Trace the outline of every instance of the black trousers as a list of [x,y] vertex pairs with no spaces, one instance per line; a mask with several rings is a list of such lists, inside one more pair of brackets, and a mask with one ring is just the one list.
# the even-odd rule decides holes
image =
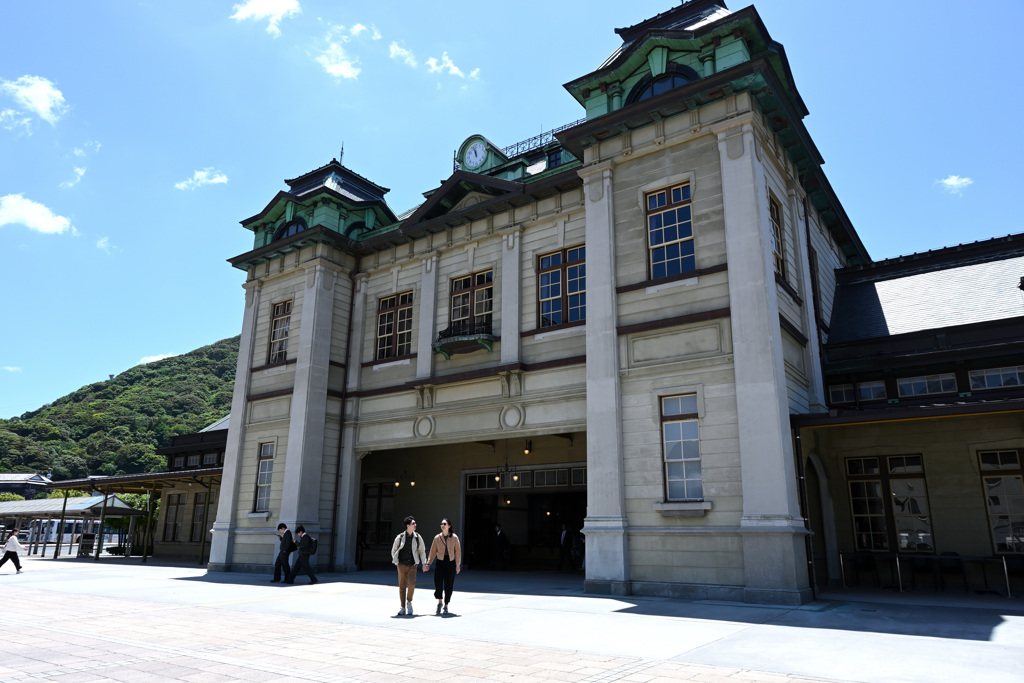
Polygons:
[[310,554],[304,554],[300,552],[291,573],[286,580],[287,583],[293,583],[295,578],[299,573],[303,569],[314,584],[317,580],[311,569],[309,562]]
[[17,571],[21,570],[20,562],[17,553],[13,551],[6,551],[3,557],[0,561],[0,566],[4,565],[8,560],[12,561]]
[[279,581],[283,578],[287,580],[291,569],[289,558],[290,552],[279,551],[276,560],[274,568],[273,579],[275,581]]
[[453,587],[456,574],[456,563],[453,559],[447,561],[439,559],[435,561],[434,578],[435,589],[434,594],[435,599],[442,600],[442,590],[445,606],[450,602],[453,591]]

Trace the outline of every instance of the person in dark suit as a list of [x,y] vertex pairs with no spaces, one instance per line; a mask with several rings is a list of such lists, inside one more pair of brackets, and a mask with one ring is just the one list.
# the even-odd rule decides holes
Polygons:
[[570,570],[575,570],[573,559],[571,553],[575,536],[573,531],[568,530],[567,525],[562,523],[559,540],[559,564],[558,568],[560,572],[566,564]]
[[494,567],[503,571],[507,569],[508,565],[508,557],[511,545],[507,535],[503,532],[501,524],[495,524],[494,554]]
[[276,583],[281,581],[282,577],[287,580],[291,569],[289,558],[290,554],[296,549],[296,545],[294,541],[291,533],[287,528],[286,524],[280,523],[277,528],[277,534],[280,540],[279,551],[275,562],[272,583]]
[[311,568],[309,559],[312,553],[312,543],[303,526],[298,526],[296,530],[299,539],[298,544],[298,557],[290,575],[286,579],[285,583],[289,584],[293,584],[295,578],[301,570],[304,570],[310,579],[310,584],[316,584],[318,581]]

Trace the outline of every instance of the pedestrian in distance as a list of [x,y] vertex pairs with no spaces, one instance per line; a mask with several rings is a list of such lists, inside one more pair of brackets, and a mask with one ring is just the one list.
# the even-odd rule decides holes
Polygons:
[[428,571],[431,564],[436,563],[434,578],[435,591],[434,596],[438,601],[435,614],[448,614],[449,605],[453,591],[455,575],[461,572],[461,548],[459,539],[452,529],[448,518],[443,518],[440,523],[441,532],[434,537],[427,562],[424,566],[424,571]]
[[504,532],[500,523],[495,524],[494,551],[493,566],[503,571],[507,569],[508,565],[508,556],[510,553],[510,542],[507,536]]
[[11,560],[18,574],[23,572],[18,555],[19,552],[27,552],[26,548],[22,546],[18,538],[18,529],[13,529],[3,548],[5,552],[3,557],[0,561],[0,566]]
[[393,563],[397,566],[401,607],[397,616],[414,615],[412,602],[416,581],[416,569],[418,565],[423,564],[423,572],[427,571],[428,564],[425,545],[423,539],[416,531],[417,522],[413,516],[409,516],[404,519],[405,531],[398,534],[394,541],[391,554]]
[[566,564],[570,570],[575,570],[575,564],[572,557],[572,550],[575,537],[575,533],[569,530],[564,522],[561,526],[560,537],[560,552],[558,570],[561,571]]
[[273,576],[272,583],[276,583],[281,581],[282,577],[287,580],[291,570],[291,565],[289,559],[290,554],[298,548],[291,533],[287,528],[286,524],[280,523],[277,528],[277,535],[280,540],[279,551],[276,558]]
[[318,581],[311,568],[310,563],[310,556],[316,552],[315,542],[313,538],[306,534],[304,527],[300,525],[296,529],[296,533],[299,539],[298,544],[298,555],[297,560],[291,572],[286,578],[285,583],[289,584],[293,584],[296,577],[300,571],[304,570],[308,576],[311,584],[316,584]]

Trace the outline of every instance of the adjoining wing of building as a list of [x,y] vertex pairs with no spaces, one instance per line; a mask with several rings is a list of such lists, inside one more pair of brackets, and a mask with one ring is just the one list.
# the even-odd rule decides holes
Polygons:
[[[1019,236],[873,264],[821,168],[822,160],[803,123],[807,112],[784,54],[752,6],[731,12],[721,0],[692,0],[617,33],[623,43],[601,66],[564,86],[580,105],[580,121],[505,148],[472,130],[458,148],[452,173],[412,211],[397,215],[384,199],[389,190],[334,160],[294,178],[241,226],[253,234],[253,249],[228,260],[247,275],[239,361],[211,542],[209,570],[270,570],[278,521],[319,537],[318,566],[339,571],[389,564],[390,543],[410,513],[428,536],[447,515],[463,540],[467,566],[554,567],[562,525],[585,536],[585,586],[588,591],[799,604],[812,598],[812,586],[840,581],[845,559],[886,563],[900,556],[1019,556],[1024,550],[1022,395],[1024,237]],[[495,556],[494,524],[500,523],[513,544],[509,556]]]

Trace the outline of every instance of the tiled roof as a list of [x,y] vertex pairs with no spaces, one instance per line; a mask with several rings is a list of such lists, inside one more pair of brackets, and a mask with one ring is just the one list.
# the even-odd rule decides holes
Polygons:
[[31,482],[45,484],[51,481],[44,476],[34,473],[0,473],[0,483],[10,483]]
[[[53,514],[59,516],[63,508],[68,514],[90,510],[98,513],[103,504],[104,495],[84,497],[67,497],[67,508],[64,507],[65,498],[42,499],[19,501],[10,501],[0,502],[0,517],[39,515]],[[116,515],[125,510],[134,510],[129,505],[116,496],[112,495],[107,499],[107,513]]]
[[889,274],[883,279],[860,281],[839,285],[832,315],[829,343],[839,343],[1024,316],[1024,301],[1019,285],[1024,274],[1024,255],[915,273],[900,277]]

